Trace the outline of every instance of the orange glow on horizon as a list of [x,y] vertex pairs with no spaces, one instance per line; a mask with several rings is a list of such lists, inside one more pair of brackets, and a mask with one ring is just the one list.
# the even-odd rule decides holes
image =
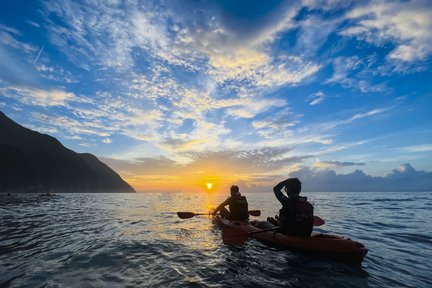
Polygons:
[[244,181],[248,181],[248,175],[242,174],[236,174],[229,171],[222,171],[214,169],[208,170],[202,169],[197,174],[197,170],[191,171],[184,171],[180,170],[163,172],[158,170],[158,174],[153,174],[129,173],[126,175],[121,175],[124,180],[134,187],[137,192],[180,192],[187,193],[191,192],[206,193],[225,193],[229,192],[229,186],[238,184],[239,178]]

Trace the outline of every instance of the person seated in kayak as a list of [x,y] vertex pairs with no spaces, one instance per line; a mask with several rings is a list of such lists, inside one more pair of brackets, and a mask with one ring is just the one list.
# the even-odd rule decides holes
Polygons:
[[[213,212],[213,215],[216,215],[219,210],[221,215],[225,219],[241,221],[246,221],[249,219],[248,208],[248,203],[246,197],[241,195],[239,191],[239,187],[234,185],[230,187],[230,192],[231,196],[227,198],[227,199],[218,206],[217,206]],[[229,211],[224,207],[229,205]]]
[[[279,224],[281,233],[289,235],[310,237],[314,224],[313,205],[307,201],[307,198],[299,195],[301,190],[301,183],[298,178],[289,178],[276,185],[273,189],[276,197],[282,205],[282,210],[281,208],[275,224]],[[285,196],[281,191],[283,187],[288,196]],[[272,223],[275,219],[269,219]]]

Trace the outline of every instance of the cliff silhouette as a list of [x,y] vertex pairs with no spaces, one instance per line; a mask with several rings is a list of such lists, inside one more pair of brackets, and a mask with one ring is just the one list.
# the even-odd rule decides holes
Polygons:
[[0,112],[0,192],[126,192],[136,192],[133,188],[127,183],[113,170],[90,153],[77,153],[63,146],[56,138],[30,130],[18,124]]

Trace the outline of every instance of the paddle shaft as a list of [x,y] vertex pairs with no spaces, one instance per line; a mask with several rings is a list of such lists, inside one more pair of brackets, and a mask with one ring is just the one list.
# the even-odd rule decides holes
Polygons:
[[[249,235],[252,235],[269,231],[276,230],[280,228],[280,226],[269,227],[271,228],[261,229],[263,230],[249,232]],[[314,216],[314,226],[320,226],[324,224],[325,223],[324,220],[317,216]]]
[[249,232],[249,235],[252,235],[265,232],[279,229],[281,227],[279,226],[274,226],[274,227],[263,229],[262,229],[258,231],[253,231]]
[[[209,215],[207,216],[213,215],[209,212],[207,213],[203,213],[185,212],[177,212],[178,217],[182,219],[188,219],[196,216],[205,215]],[[260,210],[251,210],[247,212],[253,216],[260,216],[261,212]]]
[[[249,232],[249,235],[252,235],[265,232],[270,231],[276,230],[280,228],[280,226],[275,226],[273,227],[267,228],[262,230]],[[324,220],[317,216],[314,216],[314,226],[320,226],[324,224],[325,223]]]

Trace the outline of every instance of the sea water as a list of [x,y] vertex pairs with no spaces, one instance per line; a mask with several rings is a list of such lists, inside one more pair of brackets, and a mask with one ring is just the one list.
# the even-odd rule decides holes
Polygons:
[[[225,199],[227,195],[212,193],[195,194],[177,193],[97,194],[59,194],[50,197],[31,194],[22,194],[0,197],[0,287],[333,287],[432,287],[432,193],[368,193],[303,193],[315,205],[315,213],[327,222],[315,231],[349,237],[367,246],[369,252],[361,265],[351,265],[294,251],[273,248],[252,239],[241,246],[227,246],[223,244],[220,229],[209,216],[199,216],[184,220],[177,218],[176,211],[205,212]],[[272,193],[247,193],[250,210],[260,209],[263,216],[255,218],[262,220],[277,213],[280,206]]]

